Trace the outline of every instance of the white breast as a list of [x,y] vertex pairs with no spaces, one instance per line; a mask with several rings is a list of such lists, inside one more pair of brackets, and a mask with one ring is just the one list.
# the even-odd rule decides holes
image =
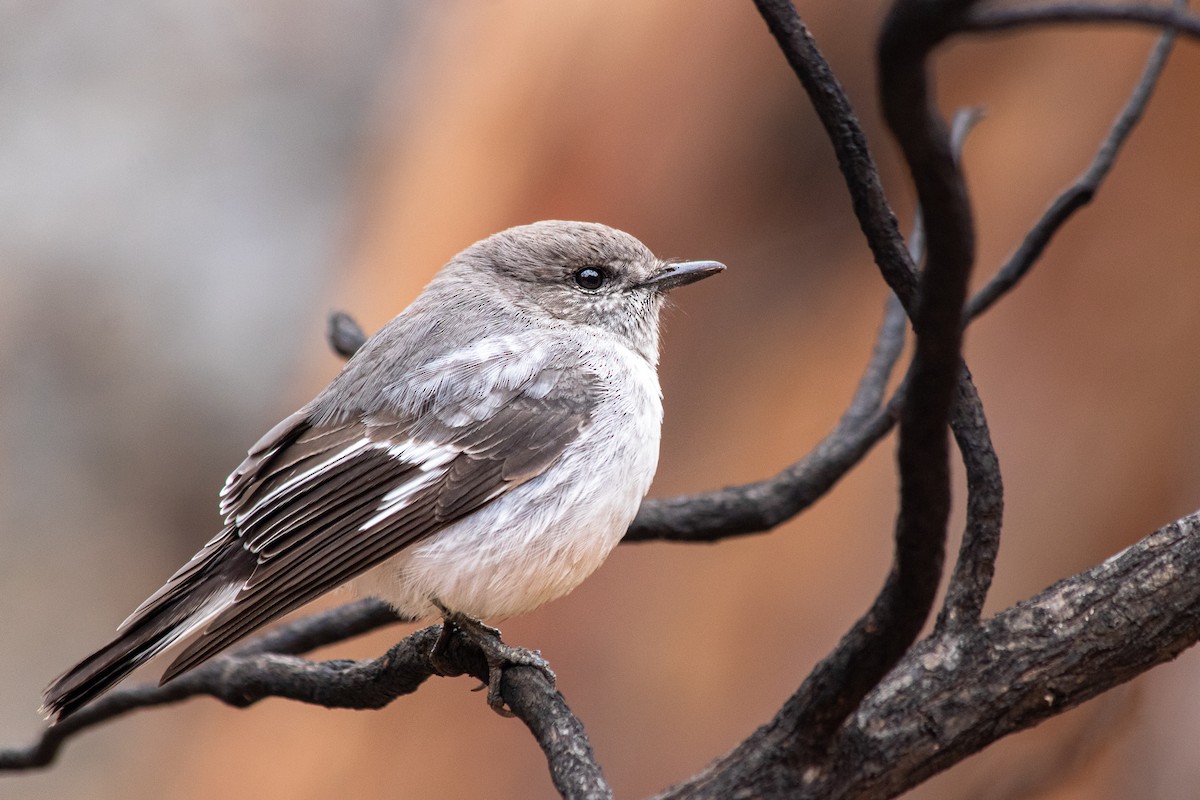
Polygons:
[[652,481],[657,464],[662,414],[660,389],[654,367],[628,349],[621,346],[589,361],[605,387],[589,426],[554,465],[544,473],[356,579],[352,585],[359,592],[381,597],[412,619],[437,616],[431,597],[449,608],[479,618],[498,619],[524,613],[569,592],[601,564],[626,531]]

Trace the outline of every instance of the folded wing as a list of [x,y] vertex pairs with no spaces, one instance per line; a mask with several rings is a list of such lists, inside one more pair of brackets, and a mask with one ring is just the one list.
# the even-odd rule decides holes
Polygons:
[[45,708],[63,718],[178,639],[198,634],[162,676],[164,681],[201,663],[253,630],[338,586],[544,472],[588,426],[598,389],[594,375],[553,364],[549,354],[535,362],[494,345],[433,362],[411,374],[386,409],[328,419],[314,418],[311,410],[296,412],[263,437],[225,484],[221,506],[227,526],[124,622],[117,639],[62,676],[47,690]]

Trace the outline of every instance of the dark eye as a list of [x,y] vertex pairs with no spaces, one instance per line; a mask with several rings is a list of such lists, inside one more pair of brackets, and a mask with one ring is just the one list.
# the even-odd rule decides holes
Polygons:
[[586,267],[575,272],[573,277],[577,285],[584,290],[593,291],[598,289],[605,283],[607,276],[602,270],[594,267]]

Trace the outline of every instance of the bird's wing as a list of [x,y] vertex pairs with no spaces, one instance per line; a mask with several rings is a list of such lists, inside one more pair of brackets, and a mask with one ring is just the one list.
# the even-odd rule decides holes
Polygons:
[[408,375],[393,399],[392,409],[331,421],[311,420],[302,412],[287,419],[259,442],[228,481],[221,500],[227,527],[132,616],[131,621],[188,592],[197,580],[227,573],[232,598],[167,670],[163,680],[190,669],[254,629],[340,585],[546,470],[588,425],[598,389],[595,377],[578,367],[566,368],[493,346],[433,362]]

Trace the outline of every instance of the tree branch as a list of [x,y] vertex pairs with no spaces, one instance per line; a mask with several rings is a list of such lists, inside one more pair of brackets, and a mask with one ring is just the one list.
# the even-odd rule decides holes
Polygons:
[[962,458],[967,480],[967,513],[961,545],[936,625],[938,629],[975,623],[979,620],[991,585],[1000,542],[1004,504],[1004,492],[998,456],[994,447],[980,397],[964,361],[950,426]]
[[[990,586],[999,545],[1003,514],[1003,486],[997,454],[992,443],[981,400],[964,360],[961,370],[951,421],[951,429],[962,458],[967,478],[968,494],[967,516],[957,561],[938,622],[938,627],[978,620]],[[950,145],[956,164],[960,165],[966,137],[982,115],[979,109],[965,109],[955,114],[950,131]]]
[[[968,519],[960,551],[937,624],[937,630],[979,621],[991,581],[998,551],[1003,507],[1003,492],[998,462],[977,392],[968,379],[959,386],[960,396],[952,428],[964,457],[968,484]],[[1160,37],[1133,92],[1088,170],[1058,197],[1026,237],[1014,255],[967,305],[966,321],[976,317],[1014,287],[1040,257],[1051,238],[1074,212],[1090,201],[1111,168],[1121,147],[1142,115],[1168,57],[1175,35],[1169,30]]]
[[907,308],[911,309],[916,287],[915,271],[891,208],[887,201],[865,136],[843,88],[789,0],[755,0],[755,4],[807,94],[831,142],[850,195],[854,212],[879,268],[889,286]]
[[[269,697],[285,698],[329,708],[380,709],[399,697],[414,692],[428,677],[438,675],[429,655],[442,627],[430,626],[407,636],[378,659],[358,662],[343,660],[312,662],[295,655],[401,621],[388,605],[373,599],[359,601],[290,623],[256,638],[234,652],[218,658],[163,685],[143,684],[115,689],[57,725],[50,726],[29,746],[0,750],[0,771],[30,769],[50,765],[66,741],[75,735],[134,710],[172,704],[197,696],[209,696],[235,707],[247,707]],[[553,780],[563,797],[592,799],[612,797],[584,730],[560,694],[539,669],[514,665],[503,672],[500,691],[509,707],[528,727],[546,755]],[[446,657],[462,673],[486,682],[489,671],[483,653],[465,637],[454,637]]]
[[[967,320],[977,318],[1019,282],[1042,254],[1053,237],[1076,212],[1091,202],[1110,170],[1133,129],[1141,119],[1171,52],[1175,37],[1173,30],[1167,30],[1161,36],[1151,53],[1138,83],[1088,168],[1075,182],[1060,194],[1028,233],[1018,248],[996,274],[968,303]],[[1186,7],[1186,0],[1176,0],[1176,8]]]
[[703,493],[664,499],[645,499],[622,543],[655,540],[682,542],[714,542],[731,537],[767,531],[800,513],[831,489],[891,429],[897,418],[898,400],[880,407],[889,380],[903,347],[906,322],[904,312],[897,302],[889,302],[871,358],[848,408],[835,427],[809,454],[769,479]]
[[1200,515],[1200,511],[1170,524],[1090,570],[1060,582],[984,623],[928,638],[912,648],[827,744],[828,762],[814,764],[798,763],[789,749],[789,738],[775,725],[764,726],[737,749],[687,781],[666,791],[660,798],[725,798],[736,790],[750,797],[835,800],[873,800],[896,796],[1008,734],[1032,727],[1176,657],[1200,638],[1200,582],[1188,578],[1200,571]]
[[[945,223],[944,261],[969,265],[969,209],[960,179],[949,167],[940,127],[931,113],[913,117],[929,106],[923,78],[922,55],[950,33],[957,18],[970,4],[925,4],[897,5],[885,31],[880,66],[886,114],[905,151],[926,213]],[[731,753],[683,785],[674,788],[668,796],[719,796],[730,787],[767,796],[793,793],[797,786],[820,786],[821,790],[800,796],[892,796],[893,790],[860,794],[849,788],[864,775],[890,776],[894,771],[890,763],[899,753],[836,744],[830,749],[852,766],[852,774],[842,773],[828,783],[822,779],[833,772],[824,769],[813,746],[795,751],[797,722],[788,719],[796,700],[810,683],[836,679],[845,663],[821,672],[848,645],[845,639],[836,652],[820,666],[776,718]],[[973,542],[965,538],[960,571],[956,569],[958,586],[945,611],[946,629],[978,630],[973,623],[985,598],[998,537],[1000,504],[998,470],[977,397],[963,395],[964,388],[975,392],[968,379],[960,382],[955,429],[968,471],[996,483],[981,490],[972,480],[971,516],[991,530],[976,529]],[[894,727],[862,707],[854,719],[875,731],[891,731]],[[894,790],[899,791],[964,756],[961,752],[957,757]],[[893,674],[899,674],[927,645],[920,645]],[[864,763],[863,752],[881,753],[875,767]],[[1195,631],[1188,630],[1175,651],[1195,640]],[[952,280],[965,277],[966,269],[947,270]],[[917,696],[911,706],[920,713],[925,707],[924,698]],[[989,729],[981,715],[972,733]],[[983,437],[974,443],[964,435],[972,429]],[[970,672],[959,676],[959,686],[974,679]],[[914,696],[907,687],[894,695],[910,699]],[[910,729],[927,730],[929,726],[919,719]],[[972,574],[969,569],[986,564],[986,572]],[[926,332],[918,318],[918,332]],[[943,331],[950,323],[942,319]],[[886,689],[880,686],[872,697]],[[919,406],[914,400],[906,408]],[[942,752],[938,741],[933,749]]]
[[994,32],[1041,24],[1132,23],[1174,30],[1193,37],[1200,37],[1200,18],[1182,12],[1176,8],[1140,4],[1118,5],[1058,4],[1032,7],[987,9],[974,11],[962,21],[959,30],[966,32]]
[[51,764],[63,744],[76,734],[137,709],[175,703],[198,694],[218,696],[222,665],[233,660],[251,662],[259,656],[296,654],[351,638],[399,621],[394,611],[382,601],[367,599],[344,605],[285,625],[253,639],[233,653],[164,686],[137,685],[116,689],[65,720],[46,729],[38,740],[26,747],[0,750],[0,770],[16,770],[42,767]]
[[[954,388],[959,381],[961,316],[973,254],[972,228],[965,190],[948,137],[928,101],[924,73],[925,55],[952,30],[946,26],[967,3],[900,4],[890,14],[880,46],[880,71],[885,113],[912,169],[927,230],[929,255],[918,301],[911,308],[918,339],[901,426],[902,503],[898,521],[895,565],[871,609],[816,668],[771,722],[704,771],[665,792],[664,797],[720,797],[735,785],[770,797],[792,793],[825,758],[831,734],[911,644],[930,610],[940,574],[949,496],[947,427]],[[822,61],[790,3],[756,2],[792,66],[808,87],[812,60]],[[848,107],[837,125],[826,125],[833,137],[858,126]]]
[[968,201],[948,135],[926,92],[924,57],[951,31],[947,24],[967,3],[896,3],[886,21],[880,43],[879,72],[884,113],[912,171],[924,217],[927,254],[913,315],[917,338],[908,392],[901,414],[899,448],[900,498],[893,569],[874,604],[792,697],[780,715],[796,714],[792,721],[801,760],[818,759],[832,733],[909,646],[923,625],[937,590],[943,559],[945,528],[949,513],[949,471],[947,431],[954,388],[959,377],[961,329],[959,322],[973,255],[973,238]]
[[1176,657],[1200,638],[1200,582],[1191,579],[1200,569],[1200,512],[1171,523],[1094,568],[1056,584],[978,626],[920,642],[865,701],[834,743],[838,759],[813,791],[813,796],[845,798],[891,798],[1004,736],[1034,726]]

